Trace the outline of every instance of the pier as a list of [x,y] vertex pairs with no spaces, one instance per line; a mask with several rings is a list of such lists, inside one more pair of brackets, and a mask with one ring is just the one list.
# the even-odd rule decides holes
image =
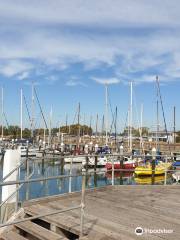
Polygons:
[[[81,217],[81,209],[82,193],[78,192],[39,199],[24,202],[23,206],[18,215],[12,220],[16,223],[7,227],[1,235],[1,240],[13,239],[14,240],[41,239],[84,239],[88,240],[93,239],[120,239],[124,240],[145,239],[177,239],[180,235],[180,217],[179,206],[180,202],[179,197],[179,186],[155,186],[108,186],[100,188],[96,188],[91,190],[86,190],[85,195],[85,203],[83,225],[83,231],[81,235],[82,218]],[[134,230],[138,227],[155,230],[162,229],[170,231],[170,233],[143,233],[142,236],[137,236]]]

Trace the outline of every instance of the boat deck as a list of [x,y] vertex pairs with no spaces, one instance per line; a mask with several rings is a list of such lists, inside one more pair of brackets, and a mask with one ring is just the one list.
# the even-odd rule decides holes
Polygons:
[[[156,185],[152,186],[140,186],[109,186],[86,191],[85,199],[86,203],[85,212],[84,233],[84,237],[80,238],[86,240],[106,240],[113,239],[124,240],[145,239],[150,240],[175,239],[179,239],[180,233],[180,189],[179,185],[169,186]],[[0,239],[7,240],[18,240],[37,239],[46,240],[75,239],[79,239],[80,231],[80,209],[77,209],[66,212],[41,218],[34,221],[29,221],[17,224],[12,227],[7,227]],[[65,194],[61,196],[50,197],[29,201],[24,204],[24,212],[25,216],[31,216],[48,213],[58,209],[62,209],[79,205],[81,200],[81,193],[73,193],[71,194]],[[144,229],[153,229],[170,230],[171,233],[145,233],[140,236],[135,235],[135,229],[140,226]]]

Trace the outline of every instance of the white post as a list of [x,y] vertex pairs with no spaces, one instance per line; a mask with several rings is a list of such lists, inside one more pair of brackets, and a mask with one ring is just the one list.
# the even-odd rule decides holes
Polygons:
[[[13,173],[6,178],[6,177],[6,176],[20,164],[20,151],[18,150],[7,149],[4,156],[3,173],[3,178],[5,178],[4,182],[12,181],[16,181],[17,179],[18,173],[18,169],[13,172]],[[14,207],[18,206],[18,198],[17,200],[18,192],[16,194],[12,194],[15,193],[17,189],[17,186],[15,185],[8,185],[2,187],[2,197],[1,202],[5,202],[5,203],[1,209],[1,217],[0,215],[1,220],[7,221],[8,219],[8,217],[7,213],[12,211]]]
[[4,132],[4,128],[3,130],[4,126],[4,120],[3,122],[4,116],[4,93],[3,86],[1,90],[2,104],[1,102],[2,106],[1,112],[2,118],[2,129],[1,136],[3,142]]
[[108,87],[106,82],[105,87],[105,111],[106,125],[106,147],[108,144]]
[[21,87],[20,94],[20,103],[21,101],[20,106],[20,118],[21,132],[21,141],[23,137],[23,135],[22,137],[23,133],[23,115],[22,117],[23,113],[23,92]]
[[130,151],[132,154],[132,81],[130,84],[130,93],[131,91],[130,100]]

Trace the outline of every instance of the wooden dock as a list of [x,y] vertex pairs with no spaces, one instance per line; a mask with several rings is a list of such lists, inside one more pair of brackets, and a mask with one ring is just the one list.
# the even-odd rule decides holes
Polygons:
[[[176,240],[180,238],[180,188],[178,185],[170,186],[137,186],[109,186],[86,191],[85,200],[85,207],[84,237],[79,238],[80,232],[80,209],[73,210],[55,215],[48,216],[32,221],[28,221],[7,227],[4,232],[0,237],[1,240],[58,240],[62,239],[107,240],[111,239],[126,240],[142,239],[153,240],[167,239]],[[81,201],[81,193],[74,193],[44,198],[37,200],[29,201],[24,204],[24,209],[23,218],[46,213],[78,205]],[[135,229],[140,226],[144,229],[152,229],[171,230],[171,233],[145,233],[140,236],[135,235]]]

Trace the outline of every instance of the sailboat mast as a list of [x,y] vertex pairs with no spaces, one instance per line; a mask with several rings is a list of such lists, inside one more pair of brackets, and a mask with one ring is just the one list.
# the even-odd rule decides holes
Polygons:
[[104,116],[103,114],[102,123],[102,130],[101,135],[102,133],[101,139],[103,145],[104,139],[103,141],[104,135]]
[[159,144],[159,137],[158,139],[159,131],[159,101],[158,86],[158,76],[156,76],[156,80],[157,92],[157,96],[156,109],[157,107],[156,112],[157,116],[156,117],[157,125],[156,129],[157,127],[156,134],[156,150],[158,150]]
[[34,138],[34,99],[35,101],[34,96],[34,83],[32,83],[32,96],[31,111],[31,138]]
[[143,104],[141,104],[141,110],[140,123],[140,151],[144,150],[143,149],[142,133],[143,121]]
[[3,142],[4,134],[4,120],[3,122],[4,115],[3,117],[4,113],[4,90],[2,86],[1,93],[2,101],[1,99],[2,103],[1,101],[2,108],[1,109],[2,125],[2,129],[1,136]]
[[173,141],[174,143],[174,149],[175,151],[176,137],[176,108],[174,105],[174,113],[173,111],[174,115],[173,113],[174,117],[174,128],[173,126],[174,135],[173,133],[174,137]]
[[117,146],[117,107],[116,105],[115,116],[115,126],[114,124],[115,128],[115,146]]
[[20,118],[21,132],[21,137],[20,135],[22,141],[23,135],[23,91],[21,87],[20,92]]
[[96,120],[96,137],[97,139],[98,131],[98,115],[97,113]]
[[78,105],[78,135],[77,142],[78,140],[77,145],[78,149],[79,149],[80,135],[80,102]]
[[105,116],[106,130],[106,147],[108,144],[108,87],[106,82],[105,87]]
[[128,107],[128,114],[127,119],[128,123],[127,124],[128,138],[128,150],[130,147],[130,111]]
[[130,131],[129,129],[130,135],[130,151],[132,154],[132,90],[133,84],[131,80],[130,87],[130,120],[129,118],[130,122]]
[[49,119],[49,130],[48,143],[48,147],[52,146],[51,145],[51,134],[52,120],[52,107],[51,107]]

